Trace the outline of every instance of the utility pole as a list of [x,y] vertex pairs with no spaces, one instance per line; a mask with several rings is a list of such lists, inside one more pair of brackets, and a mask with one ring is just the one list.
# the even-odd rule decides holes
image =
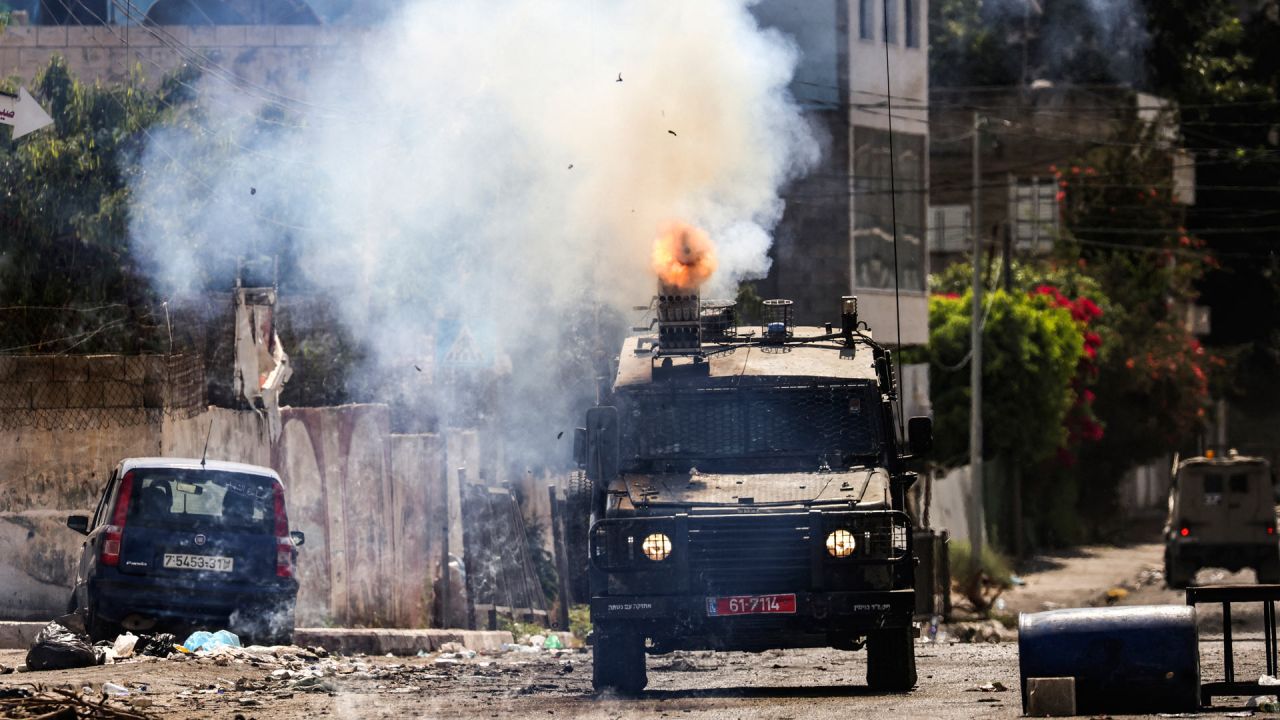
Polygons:
[[980,165],[981,117],[975,109],[972,118],[972,194],[971,227],[973,250],[972,268],[971,345],[970,367],[971,371],[970,467],[972,487],[973,516],[970,520],[971,563],[975,579],[980,571],[984,537],[984,505],[982,455],[983,450],[982,405],[982,250],[980,211],[982,198]]

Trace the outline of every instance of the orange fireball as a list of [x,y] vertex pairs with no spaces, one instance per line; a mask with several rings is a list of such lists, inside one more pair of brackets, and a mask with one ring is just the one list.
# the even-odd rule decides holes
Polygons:
[[683,290],[692,290],[697,288],[713,274],[717,267],[717,260],[713,243],[703,230],[681,222],[674,222],[664,229],[654,243],[652,254],[652,267],[663,284]]

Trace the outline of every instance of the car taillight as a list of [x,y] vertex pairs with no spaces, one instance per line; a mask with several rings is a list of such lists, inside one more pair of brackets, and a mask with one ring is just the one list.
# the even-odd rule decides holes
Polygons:
[[277,577],[290,578],[294,576],[295,566],[295,549],[289,531],[282,484],[276,483],[273,488],[274,504],[275,531],[277,550],[276,571]]
[[132,473],[127,473],[122,479],[110,522],[104,529],[104,534],[100,557],[100,562],[107,566],[118,566],[119,562],[124,528],[126,523],[134,478]]
[[1185,537],[1189,536],[1190,532],[1190,531],[1188,527],[1182,527],[1180,531],[1180,536]]
[[1266,533],[1269,535],[1274,535],[1275,533],[1275,526],[1273,525],[1268,525],[1266,528]]

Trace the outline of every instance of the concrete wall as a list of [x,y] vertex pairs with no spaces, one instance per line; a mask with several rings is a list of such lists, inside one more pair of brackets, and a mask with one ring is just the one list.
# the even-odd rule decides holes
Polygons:
[[56,53],[65,57],[72,70],[84,81],[118,82],[128,79],[131,66],[138,66],[149,81],[155,82],[187,61],[207,67],[217,65],[220,73],[230,73],[253,84],[277,90],[298,89],[306,79],[308,72],[318,61],[331,58],[337,45],[360,38],[359,30],[321,26],[168,26],[157,27],[125,26],[11,26],[0,33],[0,75],[16,75],[28,82]]
[[[353,405],[337,408],[283,408],[281,438],[273,446],[265,419],[255,412],[210,408],[190,418],[160,411],[123,417],[116,408],[84,408],[75,426],[52,429],[28,426],[0,429],[0,619],[44,619],[65,611],[83,538],[63,525],[68,514],[91,511],[114,465],[124,458],[139,456],[199,457],[208,441],[208,457],[275,467],[285,482],[292,527],[307,534],[300,552],[298,621],[307,625],[335,623],[350,626],[425,627],[430,621],[433,582],[438,574],[447,527],[453,554],[462,555],[457,468],[465,467],[467,482],[497,481],[496,471],[478,472],[500,453],[475,430],[450,430],[444,434],[392,435],[386,405]],[[547,515],[546,477],[517,478],[526,499],[526,511]],[[105,357],[100,362],[110,364],[120,359]],[[446,495],[451,522],[446,526]]]

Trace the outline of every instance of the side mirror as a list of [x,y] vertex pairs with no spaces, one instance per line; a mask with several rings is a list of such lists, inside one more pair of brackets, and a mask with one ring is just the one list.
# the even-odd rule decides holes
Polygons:
[[588,478],[599,484],[606,484],[616,477],[619,471],[619,427],[617,407],[605,406],[592,408],[587,413],[586,444],[586,473]]
[[89,517],[85,515],[77,514],[68,516],[66,520],[67,527],[82,534],[88,534]]
[[291,531],[290,536],[296,546],[301,546],[305,544],[305,534],[301,531]]
[[574,428],[574,448],[573,448],[575,464],[580,468],[585,468],[587,459],[587,428]]
[[908,445],[910,454],[917,457],[927,455],[931,450],[933,445],[932,420],[926,416],[919,416],[908,419]]

